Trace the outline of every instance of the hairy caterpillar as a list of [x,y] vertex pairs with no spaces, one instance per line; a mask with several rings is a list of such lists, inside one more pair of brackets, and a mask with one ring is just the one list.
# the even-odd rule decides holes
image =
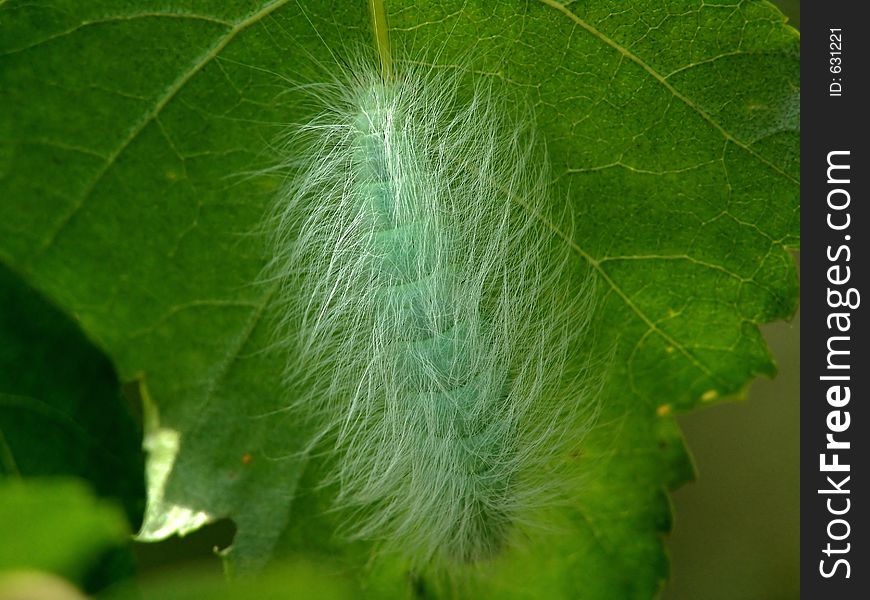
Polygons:
[[498,554],[528,507],[545,502],[555,485],[554,464],[560,460],[566,428],[576,426],[590,386],[570,361],[592,309],[589,282],[568,268],[567,248],[547,224],[548,162],[528,109],[496,93],[492,82],[467,78],[468,72],[395,64],[382,71],[361,60],[335,81],[308,87],[322,112],[293,131],[289,148],[303,148],[280,166],[291,173],[272,213],[272,276],[280,281],[281,330],[294,356],[286,372],[289,383],[302,393],[293,406],[316,419],[320,435],[334,443],[338,505],[352,510],[351,536],[379,540],[418,563],[474,563]]

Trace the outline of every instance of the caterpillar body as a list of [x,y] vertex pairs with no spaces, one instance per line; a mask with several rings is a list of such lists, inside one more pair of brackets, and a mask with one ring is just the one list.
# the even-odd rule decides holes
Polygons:
[[465,74],[396,66],[387,78],[375,68],[357,66],[343,81],[319,85],[313,95],[323,106],[321,113],[292,132],[292,147],[305,149],[283,165],[292,173],[272,213],[272,274],[281,281],[280,310],[283,331],[293,354],[286,377],[300,393],[292,405],[315,418],[319,435],[334,447],[338,505],[351,510],[351,536],[379,540],[416,563],[473,564],[498,554],[528,507],[545,501],[553,487],[553,465],[560,460],[566,423],[577,426],[576,412],[589,394],[589,385],[569,369],[569,357],[591,311],[588,281],[572,289],[566,246],[547,225],[547,160],[529,112],[498,96],[490,83],[468,83]]

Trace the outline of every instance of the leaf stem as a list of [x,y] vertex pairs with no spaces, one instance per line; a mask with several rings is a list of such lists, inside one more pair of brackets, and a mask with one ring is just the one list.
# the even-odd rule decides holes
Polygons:
[[382,78],[386,81],[391,80],[392,61],[391,57],[389,36],[383,0],[370,0],[370,7],[376,46],[380,59]]

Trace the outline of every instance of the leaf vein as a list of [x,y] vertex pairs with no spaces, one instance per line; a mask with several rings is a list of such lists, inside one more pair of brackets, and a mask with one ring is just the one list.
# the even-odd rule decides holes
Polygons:
[[671,85],[666,78],[659,73],[639,57],[623,46],[601,32],[571,11],[564,5],[555,0],[538,0],[544,4],[562,13],[595,37],[618,52],[623,56],[641,67],[675,97],[705,120],[727,140],[733,143],[747,153],[764,164],[783,177],[794,183],[799,183],[795,177],[787,173],[754,150],[748,145],[735,137],[730,133],[709,114],[688,97],[683,94]]
[[25,45],[0,53],[0,57],[14,55],[43,45],[68,36],[87,28],[100,25],[151,18],[161,18],[195,20],[208,22],[231,28],[232,23],[204,15],[199,15],[187,13],[159,12],[143,12],[124,15],[112,15],[97,19],[82,22],[74,26]]
[[166,106],[185,86],[198,73],[226,47],[238,34],[267,16],[290,0],[274,0],[256,12],[237,22],[226,34],[221,37],[202,55],[195,60],[193,65],[170,85],[152,108],[145,112],[128,134],[110,154],[106,161],[89,184],[80,198],[61,219],[56,227],[50,232],[32,258],[34,262],[43,255],[55,242],[60,234],[82,208],[97,186],[124,152],[149,124],[153,122]]

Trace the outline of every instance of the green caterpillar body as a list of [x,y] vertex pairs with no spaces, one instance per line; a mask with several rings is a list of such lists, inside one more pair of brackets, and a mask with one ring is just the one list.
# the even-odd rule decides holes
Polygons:
[[565,426],[588,393],[580,378],[566,376],[569,350],[589,316],[588,285],[579,297],[566,297],[566,251],[540,219],[547,198],[546,159],[528,119],[512,118],[508,103],[498,100],[490,88],[479,84],[461,94],[461,75],[408,70],[385,81],[375,71],[356,72],[351,82],[318,90],[318,98],[329,98],[323,113],[297,131],[294,140],[309,150],[276,206],[273,267],[282,284],[283,329],[296,357],[288,368],[288,380],[304,395],[293,404],[315,417],[322,438],[334,440],[338,505],[352,510],[351,536],[379,540],[416,563],[467,564],[493,557],[508,541],[513,525],[529,507],[544,501],[553,485],[553,464],[559,460]]
[[[510,461],[514,448],[509,441],[516,426],[512,419],[486,420],[493,412],[493,406],[505,400],[508,375],[500,365],[479,360],[492,345],[474,302],[470,303],[471,315],[455,309],[462,306],[462,295],[476,293],[462,284],[455,260],[454,236],[447,230],[449,219],[439,219],[418,171],[425,161],[414,155],[418,150],[401,138],[402,118],[391,104],[389,86],[376,86],[362,107],[355,146],[358,193],[363,215],[374,232],[370,249],[374,279],[378,280],[376,321],[396,328],[387,336],[396,339],[388,370],[395,378],[397,421],[405,425],[409,448],[403,463],[397,464],[386,489],[400,487],[413,478],[429,485],[428,500],[434,506],[458,506],[451,529],[446,533],[456,538],[445,542],[444,548],[465,561],[501,545],[507,519],[502,506],[510,486],[497,467]],[[420,456],[417,448],[432,448],[434,443],[439,451],[434,455]],[[463,478],[462,486],[445,479],[445,475]]]

